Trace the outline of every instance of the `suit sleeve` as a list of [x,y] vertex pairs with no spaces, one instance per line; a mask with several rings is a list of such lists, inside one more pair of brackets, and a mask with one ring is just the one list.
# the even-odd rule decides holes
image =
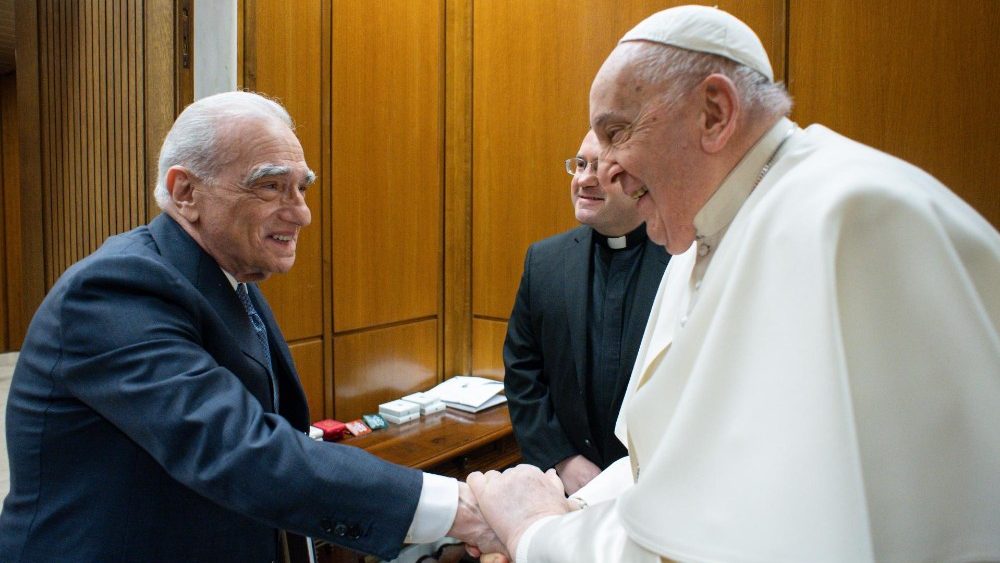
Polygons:
[[223,335],[203,330],[212,316],[191,286],[157,261],[132,257],[99,260],[76,275],[62,299],[58,323],[62,326],[60,360],[53,374],[71,393],[118,428],[156,460],[170,476],[211,501],[270,526],[317,537],[389,559],[397,553],[413,517],[422,484],[421,473],[386,463],[357,448],[311,441],[280,416],[266,413],[235,374],[218,364],[205,345],[219,346]]
[[532,247],[527,252],[522,276],[509,322],[503,350],[505,369],[505,387],[514,431],[525,461],[544,469],[548,469],[567,457],[578,453],[569,441],[558,419],[551,399],[549,381],[545,371],[545,362],[540,344],[541,335],[537,334],[532,317],[532,307],[538,305],[532,301],[531,288],[531,275]]

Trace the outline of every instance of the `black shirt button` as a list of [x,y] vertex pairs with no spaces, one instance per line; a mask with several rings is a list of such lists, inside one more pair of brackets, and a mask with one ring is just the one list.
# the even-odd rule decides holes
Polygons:
[[587,447],[591,447],[591,442],[589,439],[585,439],[584,442],[584,443]]
[[333,527],[332,523],[330,519],[322,519],[320,522],[321,528],[327,533],[333,533]]
[[346,537],[348,528],[344,523],[338,523],[335,527],[333,533],[340,537]]
[[356,540],[360,538],[362,534],[360,526],[356,524],[353,524],[347,528],[347,537]]

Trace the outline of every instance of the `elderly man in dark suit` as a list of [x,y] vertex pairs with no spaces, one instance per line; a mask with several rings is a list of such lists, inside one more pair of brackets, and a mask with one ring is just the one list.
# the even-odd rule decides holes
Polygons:
[[405,541],[429,541],[447,533],[475,542],[487,536],[465,484],[382,462],[359,449],[309,440],[307,405],[289,351],[264,297],[253,283],[292,268],[299,231],[311,222],[303,193],[314,180],[286,111],[276,102],[252,93],[230,92],[199,100],[182,113],[163,143],[156,197],[164,212],[148,225],[109,239],[98,251],[71,267],[52,288],[31,323],[9,391],[7,429],[12,481],[0,518],[0,561],[42,562],[207,561],[259,562],[277,559],[285,529],[323,539],[391,559]]
[[515,434],[526,462],[544,469],[555,467],[567,492],[571,494],[628,451],[614,435],[614,428],[655,293],[670,255],[648,239],[634,199],[624,194],[619,184],[602,185],[597,178],[597,161],[600,147],[592,131],[584,138],[577,156],[566,161],[567,172],[572,175],[571,197],[579,227],[533,244],[527,252],[522,278],[508,326],[504,348],[505,382]]

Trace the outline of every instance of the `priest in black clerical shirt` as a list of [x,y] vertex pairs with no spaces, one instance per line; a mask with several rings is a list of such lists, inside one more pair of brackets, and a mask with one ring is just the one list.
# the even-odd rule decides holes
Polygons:
[[572,175],[571,195],[576,217],[582,226],[533,244],[528,251],[504,346],[505,384],[514,430],[525,461],[545,469],[555,467],[569,495],[573,493],[614,461],[628,454],[614,435],[614,428],[649,313],[669,255],[646,237],[645,227],[636,208],[637,201],[624,194],[619,184],[601,185],[597,178],[599,145],[593,132],[587,133],[577,156],[566,161],[567,172]]

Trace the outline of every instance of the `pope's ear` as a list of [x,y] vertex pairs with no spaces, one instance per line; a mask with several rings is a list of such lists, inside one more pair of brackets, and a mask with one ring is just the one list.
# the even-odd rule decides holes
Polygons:
[[192,223],[197,221],[198,215],[196,203],[194,184],[195,178],[187,169],[181,166],[172,166],[167,172],[165,179],[165,186],[173,207],[186,219]]
[[728,77],[720,74],[711,74],[699,86],[698,91],[701,96],[702,109],[701,118],[701,144],[704,151],[711,154],[721,151],[726,145],[734,133],[741,108],[739,97],[736,87]]

